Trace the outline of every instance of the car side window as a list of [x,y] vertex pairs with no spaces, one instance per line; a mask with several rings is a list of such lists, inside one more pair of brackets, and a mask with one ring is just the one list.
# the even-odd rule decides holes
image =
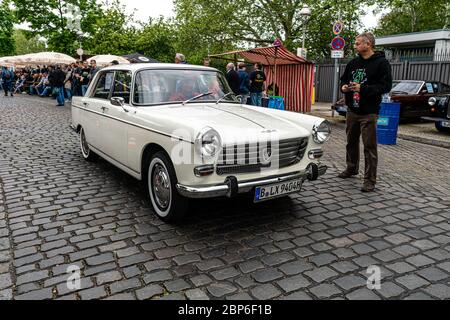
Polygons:
[[113,90],[112,97],[120,97],[124,99],[126,104],[130,103],[131,90],[132,78],[132,73],[128,71],[116,71],[116,76],[114,82],[114,86]]
[[94,92],[93,98],[102,99],[108,100],[111,89],[112,83],[114,76],[114,72],[103,72],[99,77],[99,81],[98,79],[97,85]]
[[434,83],[426,83],[424,90],[429,94],[433,94],[438,91],[436,90],[435,89],[435,88],[433,84]]

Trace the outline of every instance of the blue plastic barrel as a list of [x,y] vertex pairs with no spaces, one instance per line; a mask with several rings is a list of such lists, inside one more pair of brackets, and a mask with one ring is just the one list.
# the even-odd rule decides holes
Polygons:
[[270,96],[269,99],[268,108],[281,110],[285,110],[285,104],[284,99],[283,97],[275,96]]
[[381,106],[378,123],[377,130],[378,143],[381,145],[397,145],[397,139],[399,123],[400,115],[400,103],[382,103]]

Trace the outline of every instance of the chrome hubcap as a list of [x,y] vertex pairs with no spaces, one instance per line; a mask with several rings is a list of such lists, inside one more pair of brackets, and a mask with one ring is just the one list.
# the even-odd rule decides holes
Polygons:
[[170,204],[171,196],[171,189],[169,176],[167,172],[164,167],[159,164],[155,164],[153,171],[153,189],[156,201],[159,206],[164,210],[168,208]]

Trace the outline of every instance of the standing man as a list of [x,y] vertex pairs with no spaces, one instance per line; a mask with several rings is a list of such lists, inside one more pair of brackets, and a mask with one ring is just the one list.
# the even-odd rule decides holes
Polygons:
[[264,72],[262,70],[262,66],[259,62],[254,65],[255,70],[250,74],[250,80],[251,84],[250,86],[250,90],[252,105],[255,106],[262,106],[262,96],[264,89],[264,82],[266,81],[266,77]]
[[55,89],[56,87],[57,94],[57,98],[56,96],[57,102],[57,106],[64,106],[65,102],[65,97],[64,93],[65,91],[64,84],[66,76],[64,72],[62,71],[60,66],[57,66],[53,74],[53,84]]
[[91,73],[91,69],[89,66],[87,61],[84,61],[83,63],[83,67],[81,71],[81,76],[80,80],[81,86],[82,96],[85,96],[86,93],[89,85],[90,79],[89,77]]
[[345,94],[346,104],[350,107],[347,116],[347,169],[338,176],[344,180],[359,174],[360,151],[360,137],[362,136],[364,146],[365,162],[365,171],[364,184],[361,190],[363,192],[374,192],[377,180],[378,155],[377,136],[377,123],[383,94],[389,93],[392,87],[392,76],[391,67],[383,52],[375,52],[375,39],[372,33],[363,33],[356,38],[355,49],[359,55],[348,64],[344,74],[341,79],[341,90]]
[[226,67],[227,72],[226,74],[226,78],[229,85],[235,95],[239,95],[240,81],[239,75],[235,70],[235,66],[233,63],[229,63]]
[[238,72],[240,81],[239,94],[240,95],[242,96],[241,101],[242,104],[246,104],[249,96],[250,90],[250,83],[249,76],[246,70],[246,65],[244,62],[240,62],[242,63],[239,63],[239,70]]
[[12,82],[13,84],[14,76],[14,72],[5,67],[2,70],[2,75],[1,75],[3,82],[3,88],[5,93],[5,97],[9,96],[8,95],[8,92],[10,92],[11,97],[13,97]]
[[97,64],[95,60],[91,60],[90,65],[91,67],[89,77],[88,75],[89,80],[89,84],[93,79],[100,69],[97,66]]

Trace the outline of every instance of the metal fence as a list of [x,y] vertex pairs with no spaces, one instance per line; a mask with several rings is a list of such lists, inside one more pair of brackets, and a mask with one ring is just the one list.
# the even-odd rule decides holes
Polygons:
[[[450,61],[441,62],[437,61],[405,61],[403,62],[391,62],[393,78],[395,80],[416,80],[439,81],[450,85]],[[325,102],[332,102],[333,94],[334,70],[335,72],[334,64],[317,64],[316,67],[315,79],[316,95],[316,101]],[[346,64],[339,64],[339,70],[340,76],[344,73]],[[343,96],[339,91],[339,97]]]

